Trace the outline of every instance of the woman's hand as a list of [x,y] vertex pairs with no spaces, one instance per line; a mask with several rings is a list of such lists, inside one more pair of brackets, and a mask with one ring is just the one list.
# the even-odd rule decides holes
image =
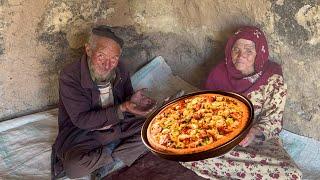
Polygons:
[[249,132],[245,138],[239,143],[240,146],[245,147],[249,146],[255,139],[257,135],[261,135],[262,133],[261,131],[255,128],[251,128]]

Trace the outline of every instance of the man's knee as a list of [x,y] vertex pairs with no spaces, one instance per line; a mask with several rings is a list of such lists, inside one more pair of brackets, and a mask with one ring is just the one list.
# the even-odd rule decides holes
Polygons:
[[68,178],[79,178],[87,175],[91,173],[89,168],[87,167],[85,163],[81,163],[78,159],[74,158],[66,160],[63,163],[63,167],[66,174]]

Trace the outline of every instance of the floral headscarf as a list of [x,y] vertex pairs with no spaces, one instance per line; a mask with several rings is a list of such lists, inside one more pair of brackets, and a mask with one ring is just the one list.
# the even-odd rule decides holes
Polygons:
[[[269,54],[267,42],[263,32],[259,29],[255,27],[246,26],[239,29],[229,38],[225,50],[225,60],[218,64],[211,72],[209,76],[205,85],[206,89],[217,90],[231,91],[246,95],[251,92],[257,89],[262,85],[266,84],[269,77],[275,74],[282,75],[282,71],[280,66],[273,62],[269,61]],[[244,39],[253,41],[255,43],[256,55],[254,66],[254,74],[248,75],[250,76],[243,75],[240,71],[236,69],[232,61],[231,52],[232,48],[234,44],[238,39]]]

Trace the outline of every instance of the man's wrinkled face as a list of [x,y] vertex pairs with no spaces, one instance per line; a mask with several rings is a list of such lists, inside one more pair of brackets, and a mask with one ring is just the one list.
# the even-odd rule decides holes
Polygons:
[[255,45],[253,41],[244,39],[239,39],[233,44],[231,55],[233,64],[234,64],[236,69],[240,71],[242,74],[247,75],[254,73],[254,64],[256,56],[256,54]]
[[91,43],[90,44],[86,44],[86,51],[89,58],[91,62],[90,66],[92,72],[96,79],[103,82],[113,69],[118,65],[119,58],[121,53],[121,49],[118,43],[117,43],[113,40],[109,38],[104,37],[100,37],[94,36]]

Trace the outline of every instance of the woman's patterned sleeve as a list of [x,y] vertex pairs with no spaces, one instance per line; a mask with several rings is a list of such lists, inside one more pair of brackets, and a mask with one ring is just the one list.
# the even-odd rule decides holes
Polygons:
[[274,137],[279,135],[280,132],[282,127],[282,121],[287,93],[287,87],[283,80],[283,77],[278,75],[273,75],[268,81],[268,85],[267,85],[264,93],[264,97],[266,97],[266,99],[262,106],[262,108],[261,112],[259,116],[257,116],[257,123],[255,127],[260,130],[261,130],[264,136],[264,140],[266,140]]

